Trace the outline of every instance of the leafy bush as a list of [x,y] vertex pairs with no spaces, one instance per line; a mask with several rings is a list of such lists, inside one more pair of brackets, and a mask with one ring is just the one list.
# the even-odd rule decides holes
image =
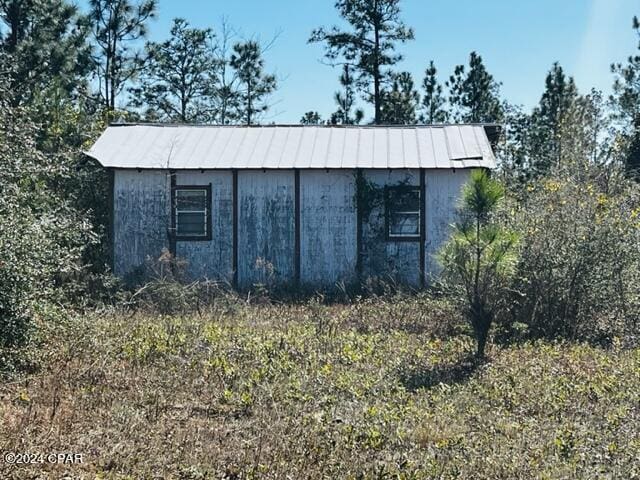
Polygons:
[[[45,155],[36,148],[37,127],[28,120],[25,112],[0,102],[0,212],[0,311],[0,369],[11,364],[14,350],[27,344],[33,331],[33,319],[37,310],[44,311],[43,304],[60,300],[64,294],[64,287],[67,279],[82,268],[80,260],[84,247],[93,240],[89,225],[56,190],[56,183],[68,173],[64,162],[52,155]],[[0,85],[0,98],[5,98],[2,85]]]
[[506,221],[522,234],[521,254],[512,290],[510,314],[502,321],[510,326],[502,332],[513,336],[515,326],[525,330],[525,334],[532,337],[565,338],[608,343],[615,337],[624,337],[631,341],[637,341],[638,319],[640,312],[640,248],[640,191],[634,183],[624,179],[623,174],[614,167],[572,163],[536,183],[528,185],[526,197],[519,203],[513,202],[510,218]]

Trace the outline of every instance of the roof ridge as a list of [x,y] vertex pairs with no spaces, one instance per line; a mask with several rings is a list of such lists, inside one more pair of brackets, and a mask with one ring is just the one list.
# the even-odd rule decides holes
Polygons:
[[363,129],[367,128],[376,129],[380,128],[395,129],[413,129],[454,127],[471,126],[494,127],[500,127],[503,125],[496,123],[451,123],[429,124],[409,124],[405,125],[389,124],[380,124],[376,125],[372,124],[360,125],[326,125],[282,124],[241,125],[194,124],[180,123],[144,122],[122,122],[120,123],[110,123],[108,127],[129,127],[133,126],[154,127],[183,128],[223,128],[228,129],[255,128],[321,128],[332,129],[336,128],[351,129]]

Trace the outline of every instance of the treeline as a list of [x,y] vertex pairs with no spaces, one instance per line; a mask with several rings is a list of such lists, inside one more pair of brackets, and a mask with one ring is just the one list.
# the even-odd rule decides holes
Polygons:
[[[148,28],[157,15],[158,0],[91,0],[83,11],[68,0],[0,0],[0,287],[0,368],[21,357],[13,353],[31,338],[37,324],[64,317],[65,310],[112,299],[118,283],[109,276],[109,251],[107,239],[109,183],[104,171],[81,154],[111,120],[233,124],[253,124],[267,121],[279,80],[264,58],[271,44],[239,37],[228,24],[216,29],[196,29],[183,19],[175,19],[168,39],[157,42],[147,41]],[[340,90],[334,93],[336,110],[325,120],[313,109],[302,116],[303,124],[399,124],[457,122],[487,122],[504,124],[504,134],[498,146],[500,168],[495,176],[505,186],[508,211],[498,212],[502,228],[519,232],[519,251],[506,290],[514,296],[497,298],[496,316],[509,332],[515,324],[524,324],[532,336],[584,336],[595,317],[605,334],[589,338],[611,338],[637,313],[640,264],[637,260],[640,202],[635,180],[640,164],[640,48],[623,63],[612,64],[612,94],[607,97],[596,91],[581,93],[559,64],[551,64],[539,103],[530,113],[502,98],[499,82],[489,73],[479,53],[471,52],[467,64],[458,66],[441,82],[434,61],[427,62],[419,86],[409,73],[397,69],[402,59],[397,47],[414,39],[414,31],[402,21],[401,0],[336,0],[336,9],[346,28],[320,27],[310,32],[309,42],[323,45],[326,58],[339,76]],[[640,40],[640,26],[635,19],[632,26]],[[369,105],[374,118],[367,118],[364,106]]]
[[209,123],[257,123],[269,106],[268,97],[277,87],[276,76],[265,71],[264,45],[253,39],[245,40],[238,38],[231,27],[223,23],[220,32],[192,27],[185,19],[174,19],[168,40],[161,42],[146,42],[148,27],[157,15],[158,0],[91,0],[87,12],[81,11],[67,0],[10,0],[0,3],[0,12],[4,25],[1,47],[5,64],[14,66],[9,73],[10,103],[14,106],[29,105],[39,109],[43,125],[51,125],[50,131],[62,127],[60,118],[46,115],[65,110],[88,116],[100,114],[108,120],[119,118],[134,120]]
[[[567,75],[559,63],[553,63],[545,79],[540,100],[529,113],[521,106],[512,104],[500,94],[500,84],[487,69],[480,54],[471,51],[467,64],[457,65],[452,73],[441,82],[434,60],[429,61],[419,86],[410,73],[395,68],[404,58],[396,51],[399,46],[414,39],[414,31],[401,20],[400,0],[337,0],[336,9],[349,28],[321,27],[312,32],[309,42],[323,44],[327,62],[341,70],[340,82],[341,91],[335,93],[336,111],[325,121],[317,111],[308,111],[301,119],[302,123],[354,124],[369,121],[374,124],[497,123],[505,126],[500,161],[504,170],[522,178],[543,174],[561,161],[563,150],[573,147],[562,142],[581,142],[591,150],[593,161],[621,161],[632,174],[640,168],[640,55],[631,55],[626,63],[612,63],[612,93],[608,98],[596,90],[580,94],[573,78]],[[359,101],[369,105],[374,111],[374,119],[366,120]],[[633,28],[640,37],[639,21],[634,18]]]

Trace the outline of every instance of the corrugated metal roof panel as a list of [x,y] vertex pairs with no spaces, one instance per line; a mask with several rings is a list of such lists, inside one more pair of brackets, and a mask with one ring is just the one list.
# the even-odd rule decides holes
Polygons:
[[87,153],[106,167],[148,169],[170,168],[175,169],[345,168],[440,168],[495,167],[495,156],[483,125],[387,126],[188,126],[141,124],[137,125],[116,125],[108,127]]

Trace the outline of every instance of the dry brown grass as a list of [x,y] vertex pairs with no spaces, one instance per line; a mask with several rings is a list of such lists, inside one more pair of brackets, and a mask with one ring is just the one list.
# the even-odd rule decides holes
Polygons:
[[0,478],[169,478],[182,479],[231,478],[638,478],[640,472],[640,351],[608,351],[580,345],[538,344],[492,350],[490,362],[479,366],[465,358],[472,345],[447,306],[421,296],[391,300],[373,299],[346,305],[323,305],[317,302],[293,305],[246,305],[230,301],[201,314],[181,317],[113,314],[80,317],[46,334],[38,373],[5,380],[0,386],[0,451],[33,453],[72,452],[84,454],[84,464],[0,465]]

